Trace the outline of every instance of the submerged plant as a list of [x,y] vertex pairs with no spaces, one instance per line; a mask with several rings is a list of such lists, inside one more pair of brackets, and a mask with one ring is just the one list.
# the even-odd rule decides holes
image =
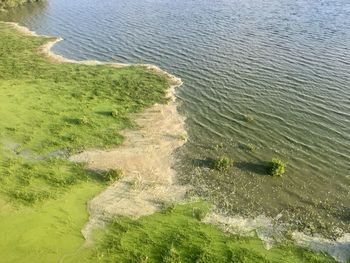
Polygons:
[[213,162],[213,168],[216,170],[223,172],[223,171],[227,171],[233,164],[233,160],[226,156],[221,156]]
[[256,150],[256,146],[251,143],[249,143],[246,145],[246,149],[251,152],[255,152]]
[[285,169],[286,165],[284,162],[279,159],[275,159],[275,158],[270,161],[268,165],[268,173],[273,176],[281,176],[285,173]]
[[221,141],[221,143],[215,145],[215,150],[218,150],[224,147],[224,145]]
[[249,115],[244,115],[244,121],[247,122],[253,122],[254,121],[254,117],[253,116],[248,114]]

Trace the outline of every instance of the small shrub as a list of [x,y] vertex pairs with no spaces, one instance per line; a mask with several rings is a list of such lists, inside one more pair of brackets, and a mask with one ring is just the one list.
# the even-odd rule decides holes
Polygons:
[[79,123],[84,125],[89,124],[89,119],[85,116],[83,116],[83,117],[79,119]]
[[225,171],[226,171],[232,166],[233,162],[231,159],[225,156],[222,156],[220,157],[214,161],[213,166],[214,169],[222,172]]
[[282,176],[285,172],[285,170],[286,164],[282,161],[278,159],[272,159],[272,160],[268,165],[268,173],[273,176]]
[[111,113],[112,117],[117,118],[119,114],[120,113],[116,110],[113,110]]
[[169,214],[173,212],[175,208],[175,203],[173,202],[163,202],[161,205],[161,209],[162,213],[167,214]]
[[193,210],[193,217],[195,217],[198,221],[202,221],[206,216],[207,215],[207,211],[201,208],[194,207]]
[[121,179],[123,176],[123,171],[120,169],[111,169],[107,171],[102,174],[104,180],[110,183],[112,183],[117,180]]

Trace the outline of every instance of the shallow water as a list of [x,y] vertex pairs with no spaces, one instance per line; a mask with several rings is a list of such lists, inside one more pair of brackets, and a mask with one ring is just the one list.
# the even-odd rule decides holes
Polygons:
[[[181,180],[196,185],[194,192],[205,196],[217,203],[224,211],[255,215],[262,213],[274,216],[282,212],[284,221],[292,221],[298,226],[328,232],[338,226],[350,232],[350,4],[348,0],[200,0],[183,1],[175,0],[107,0],[103,1],[83,0],[51,0],[44,3],[25,7],[0,17],[4,20],[17,21],[42,34],[62,36],[65,40],[54,47],[55,52],[74,59],[92,59],[133,63],[150,63],[155,64],[182,78],[185,84],[179,92],[182,112],[188,117],[187,124],[190,140],[180,152],[178,168]],[[208,159],[221,154],[228,154],[235,160],[236,166],[224,176],[208,169]],[[272,178],[265,175],[264,162],[276,156],[288,162],[286,175],[282,178]],[[254,120],[248,123],[244,116],[251,116]],[[256,149],[250,152],[249,147]]]

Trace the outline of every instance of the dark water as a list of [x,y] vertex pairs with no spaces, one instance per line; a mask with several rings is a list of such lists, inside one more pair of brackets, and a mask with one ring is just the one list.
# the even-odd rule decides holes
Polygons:
[[[182,180],[195,185],[195,193],[209,198],[225,211],[232,213],[255,214],[265,213],[270,215],[283,214],[282,220],[292,221],[301,227],[314,228],[327,232],[339,226],[349,232],[350,224],[350,0],[131,0],[106,0],[102,1],[86,0],[51,0],[46,3],[26,7],[4,15],[1,19],[17,21],[42,34],[62,36],[65,40],[54,47],[54,52],[76,59],[92,59],[133,63],[145,62],[155,64],[181,77],[185,83],[179,94],[181,105],[180,109],[188,118],[189,143],[180,150],[178,168]],[[208,159],[222,154],[230,155],[235,161],[235,167],[225,174],[219,174],[208,169]],[[266,175],[264,163],[273,157],[281,158],[288,163],[286,175],[282,178],[273,178]],[[254,119],[250,122],[246,120],[247,116]]]

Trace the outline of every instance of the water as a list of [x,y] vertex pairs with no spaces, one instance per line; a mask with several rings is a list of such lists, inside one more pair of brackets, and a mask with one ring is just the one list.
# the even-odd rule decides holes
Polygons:
[[[192,183],[195,187],[193,192],[208,198],[225,212],[255,215],[263,213],[273,216],[282,213],[282,219],[293,222],[297,227],[329,233],[338,231],[337,226],[350,232],[350,2],[346,0],[139,0],[107,0],[103,1],[83,0],[51,0],[40,4],[28,6],[1,16],[5,20],[17,21],[42,34],[62,36],[65,40],[54,47],[55,52],[74,59],[92,59],[133,63],[150,63],[155,64],[182,78],[185,84],[179,92],[181,112],[186,115],[189,141],[178,154],[180,162],[177,166],[182,181]],[[222,154],[229,154],[235,161],[235,167],[225,174],[221,175],[208,169],[208,159]],[[266,176],[264,163],[273,157],[281,158],[288,163],[286,175],[282,178],[273,178]],[[253,121],[247,122],[246,117],[253,117]],[[256,149],[250,152],[249,147]]]

